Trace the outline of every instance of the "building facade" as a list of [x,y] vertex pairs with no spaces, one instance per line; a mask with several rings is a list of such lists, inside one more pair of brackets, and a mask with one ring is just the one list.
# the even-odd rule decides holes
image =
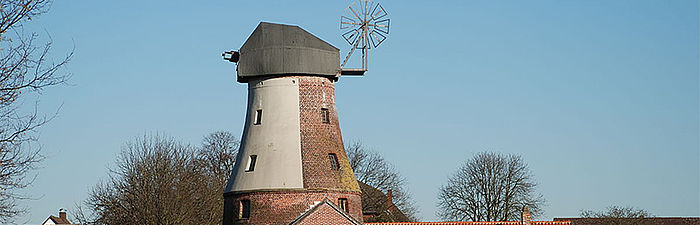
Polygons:
[[237,65],[238,81],[248,85],[247,111],[241,145],[234,168],[224,193],[224,225],[239,224],[288,224],[298,219],[311,209],[321,207],[330,213],[335,212],[318,204],[329,204],[341,210],[337,216],[361,223],[362,217],[361,192],[345,153],[335,102],[335,91],[334,82],[339,78],[339,50],[297,26],[267,23],[260,23],[240,50],[240,60]]

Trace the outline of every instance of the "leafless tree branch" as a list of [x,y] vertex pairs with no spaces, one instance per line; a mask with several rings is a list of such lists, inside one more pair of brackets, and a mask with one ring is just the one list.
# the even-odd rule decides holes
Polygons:
[[465,162],[448,180],[447,184],[441,187],[438,198],[438,205],[439,209],[438,216],[446,220],[469,221],[516,221],[520,219],[520,211],[527,206],[534,215],[539,215],[545,199],[540,195],[535,193],[536,184],[533,176],[521,156],[513,155],[505,155],[496,153],[484,152]]
[[[406,219],[394,214],[388,209],[387,200],[385,194],[391,189],[393,193],[393,204],[411,221],[416,221],[418,210],[410,194],[406,188],[407,184],[405,178],[400,175],[397,170],[378,153],[368,149],[359,141],[354,141],[346,146],[346,150],[349,162],[353,170],[358,181],[369,186],[359,185],[363,190],[362,203],[363,207],[363,211],[371,211],[378,210],[380,215],[374,218],[371,222],[383,222],[402,221]],[[383,193],[376,193],[372,188],[377,189]]]
[[608,206],[605,210],[601,211],[587,210],[582,210],[580,214],[581,217],[591,219],[586,222],[590,224],[603,225],[640,225],[655,224],[653,221],[645,219],[653,216],[646,210],[628,206],[625,207],[621,206]]
[[79,206],[77,221],[83,224],[133,224],[156,225],[183,224],[220,224],[223,217],[223,191],[227,177],[233,165],[239,143],[233,135],[227,132],[214,132],[204,138],[202,147],[196,148],[179,142],[169,137],[147,135],[126,144],[117,162],[117,166],[111,170],[109,178],[94,187],[84,204],[87,210],[83,210]]
[[52,43],[36,44],[38,35],[34,33],[25,34],[22,29],[23,23],[48,11],[52,2],[51,0],[0,0],[0,223],[8,222],[25,210],[18,205],[18,201],[29,197],[17,193],[32,183],[33,177],[28,177],[28,172],[36,168],[37,163],[43,159],[38,145],[34,145],[37,139],[36,130],[45,124],[53,118],[39,115],[36,102],[34,111],[27,113],[23,111],[22,100],[29,94],[40,95],[45,88],[63,84],[70,78],[70,74],[61,72],[62,68],[70,61],[73,53],[71,52],[63,58],[57,61],[53,61],[50,56]]

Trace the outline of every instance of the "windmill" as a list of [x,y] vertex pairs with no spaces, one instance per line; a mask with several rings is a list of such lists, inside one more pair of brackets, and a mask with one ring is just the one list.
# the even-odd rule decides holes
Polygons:
[[[352,46],[348,54],[345,58],[341,65],[341,75],[363,75],[368,69],[368,53],[370,49],[375,48],[385,41],[389,33],[390,20],[386,11],[380,4],[369,0],[361,0],[358,2],[354,2],[345,9],[346,15],[341,17],[340,29],[344,31],[342,37]],[[362,68],[344,68],[346,64],[356,49],[361,50],[362,58]]]
[[[342,36],[352,47],[342,64],[339,49],[298,26],[263,22],[259,24],[238,51],[228,51],[223,54],[225,60],[236,63],[237,82],[248,84],[247,111],[237,159],[224,191],[224,204],[223,225],[236,225],[293,224],[305,224],[307,220],[315,224],[341,224],[336,218],[344,218],[342,224],[360,224],[363,218],[361,190],[344,150],[335,101],[335,84],[341,75],[362,75],[367,71],[368,51],[379,46],[387,37],[389,30],[389,17],[380,4],[367,0],[360,0],[346,8],[348,15],[341,17],[341,29],[346,30]],[[323,216],[299,216],[319,212],[302,206],[320,207],[322,201],[334,208],[339,217]],[[357,48],[362,52],[362,68],[348,69],[343,68]]]

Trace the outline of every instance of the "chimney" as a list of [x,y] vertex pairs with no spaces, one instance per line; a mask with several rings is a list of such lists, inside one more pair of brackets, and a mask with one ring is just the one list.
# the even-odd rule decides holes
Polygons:
[[392,190],[388,190],[387,193],[387,210],[389,210],[393,211],[394,204],[393,203],[393,192]]
[[61,208],[60,210],[59,208],[59,218],[65,221],[67,221],[67,215],[65,209]]
[[522,214],[522,225],[531,225],[531,215],[528,207],[526,205],[523,209]]

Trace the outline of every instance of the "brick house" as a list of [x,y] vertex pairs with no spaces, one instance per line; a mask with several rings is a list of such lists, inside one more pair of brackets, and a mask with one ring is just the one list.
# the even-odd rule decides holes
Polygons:
[[390,190],[385,194],[380,190],[364,183],[358,181],[362,194],[361,194],[363,218],[364,222],[406,222],[410,220],[405,214],[394,205],[392,191]]
[[454,222],[456,221],[448,222],[387,222],[367,223],[364,224],[368,225],[573,225],[570,221],[531,221],[531,216],[529,211],[526,207],[522,212],[521,221],[491,221],[487,222],[483,221],[475,222]]
[[700,217],[643,217],[641,218],[554,218],[554,221],[571,221],[571,225],[700,225]]
[[339,208],[328,199],[324,199],[324,200],[316,204],[289,224],[292,225],[362,225],[362,222],[357,221],[343,210]]
[[61,209],[59,211],[59,215],[58,217],[51,215],[41,224],[43,225],[47,225],[66,224],[72,224],[67,218],[67,214],[65,210]]
[[[369,223],[364,223],[370,225],[521,225],[525,223],[518,221],[499,221],[497,222],[391,222]],[[571,225],[570,221],[530,221],[530,225]]]

